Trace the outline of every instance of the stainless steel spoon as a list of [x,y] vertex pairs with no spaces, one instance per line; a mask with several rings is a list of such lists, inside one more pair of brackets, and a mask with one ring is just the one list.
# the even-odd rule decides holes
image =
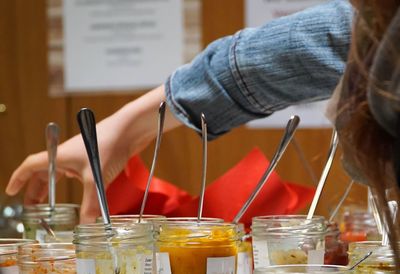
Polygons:
[[48,187],[49,195],[48,200],[51,211],[55,211],[56,195],[56,162],[57,148],[59,141],[59,126],[55,123],[52,122],[47,125],[45,134],[46,138],[46,144],[48,155],[48,161],[49,165],[48,170]]
[[363,262],[369,257],[371,256],[373,252],[371,251],[368,253],[362,258],[352,266],[348,269],[351,270],[353,270],[359,265]]
[[206,186],[206,182],[207,162],[207,140],[208,142],[207,133],[207,124],[205,115],[202,112],[201,116],[202,136],[202,152],[203,156],[202,169],[202,182],[200,195],[199,199],[198,214],[198,222],[200,222],[202,215],[204,200],[205,190]]
[[332,212],[328,220],[329,223],[331,223],[341,207],[343,203],[346,199],[354,183],[354,180],[351,180],[351,181],[348,185],[345,191],[340,200],[333,211]]
[[325,165],[318,184],[317,189],[315,194],[307,216],[307,220],[308,220],[312,219],[316,209],[320,197],[326,181],[328,175],[330,171],[335,154],[337,148],[338,142],[338,135],[335,129],[332,134],[331,142],[329,150],[328,155],[327,161]]
[[[94,115],[92,111],[87,108],[83,108],[78,112],[77,117],[78,122],[82,136],[87,152],[95,183],[96,185],[98,199],[100,204],[100,208],[103,220],[105,226],[106,232],[110,232],[110,238],[112,230],[109,211],[105,193],[101,170],[100,159],[98,149],[97,137],[96,128],[96,123]],[[114,274],[120,274],[120,269],[118,265],[118,258],[116,254],[114,249],[110,242],[110,251],[112,255],[114,264]]]
[[241,218],[254,200],[264,185],[267,181],[269,177],[281,158],[291,140],[292,139],[300,121],[299,117],[295,115],[291,117],[286,126],[284,134],[278,148],[273,157],[267,169],[258,183],[256,187],[248,199],[237,214],[233,220],[233,223],[238,223]]
[[141,222],[145,207],[151,182],[153,177],[156,163],[157,160],[160,147],[162,136],[164,124],[165,116],[166,105],[163,101],[160,105],[159,109],[158,124],[158,128],[155,147],[152,163],[149,176],[147,182],[145,191],[143,199],[141,206],[139,218],[139,223]]

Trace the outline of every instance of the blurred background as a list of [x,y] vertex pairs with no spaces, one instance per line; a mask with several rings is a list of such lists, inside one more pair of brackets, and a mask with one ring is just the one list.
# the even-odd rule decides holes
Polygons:
[[[78,133],[76,114],[81,107],[90,107],[95,113],[98,121],[114,112],[126,103],[140,96],[152,88],[113,90],[70,92],[63,91],[63,18],[62,1],[31,0],[0,0],[0,197],[0,233],[2,237],[15,234],[18,229],[23,193],[15,197],[9,197],[4,194],[4,190],[13,171],[29,154],[45,150],[44,130],[47,124],[52,121],[60,125],[62,142]],[[193,56],[212,41],[223,36],[233,34],[246,25],[246,2],[242,0],[184,0],[183,5],[183,37],[184,41],[183,62],[189,61]],[[181,128],[172,132],[165,134],[155,175],[171,182],[193,194],[199,193],[201,178],[201,141],[198,135],[188,128]],[[283,132],[281,128],[269,128],[243,126],[209,143],[208,173],[207,181],[211,182],[223,174],[238,162],[254,147],[259,147],[270,159],[276,149]],[[297,146],[291,144],[277,167],[277,171],[284,180],[312,186],[316,185],[326,159],[332,130],[328,127],[299,129],[295,137]],[[341,166],[339,148],[316,214],[328,215],[333,209],[343,193],[349,181]],[[82,188],[80,183],[72,180],[61,180],[57,188],[57,202],[80,203],[82,196]],[[367,192],[363,186],[354,186],[346,203],[355,203],[362,207],[366,205]],[[152,144],[141,155],[147,166],[151,163],[153,148]],[[154,68],[157,69],[157,60],[154,60]],[[159,45],[159,51],[163,51],[163,46]],[[286,125],[286,120],[282,120],[282,126]],[[317,1],[308,1],[310,5]],[[277,16],[285,14],[277,12]]]

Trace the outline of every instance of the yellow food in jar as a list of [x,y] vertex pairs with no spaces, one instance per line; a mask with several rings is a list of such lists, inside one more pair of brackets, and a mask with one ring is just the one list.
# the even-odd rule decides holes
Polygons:
[[172,274],[205,274],[207,269],[207,258],[226,257],[230,257],[234,256],[236,262],[236,256],[238,252],[238,244],[236,240],[236,231],[233,229],[222,229],[218,227],[207,228],[207,230],[202,230],[199,226],[199,231],[195,231],[192,229],[178,228],[180,229],[169,229],[163,230],[160,234],[158,243],[157,243],[159,252],[164,252],[169,254],[171,270]]

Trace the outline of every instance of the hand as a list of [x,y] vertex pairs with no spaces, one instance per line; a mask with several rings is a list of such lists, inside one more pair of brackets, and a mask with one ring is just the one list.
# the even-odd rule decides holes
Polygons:
[[[165,98],[163,87],[159,87],[125,106],[115,113],[97,124],[97,131],[99,151],[103,177],[106,187],[122,170],[129,158],[143,150],[156,135],[158,114],[158,107]],[[81,208],[81,223],[93,222],[100,213],[99,204],[92,201],[97,201],[97,193],[89,162],[81,135],[76,135],[59,146],[56,160],[57,170],[57,178],[64,176],[79,179],[83,184],[83,196]],[[47,151],[28,156],[12,175],[6,190],[8,195],[16,195],[26,184],[25,203],[29,204],[41,202],[46,198],[48,190],[48,160]],[[181,125],[167,109],[165,120],[165,131]]]

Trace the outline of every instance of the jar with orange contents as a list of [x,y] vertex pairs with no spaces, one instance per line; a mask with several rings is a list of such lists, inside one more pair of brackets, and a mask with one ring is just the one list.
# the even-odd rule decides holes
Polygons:
[[34,243],[34,241],[32,240],[16,239],[0,239],[0,273],[14,274],[18,274],[19,272],[17,264],[17,259],[18,247],[25,244]]
[[29,244],[18,247],[18,265],[21,274],[76,274],[75,248],[73,244],[65,243],[46,243],[42,244]]
[[171,219],[167,218],[166,220],[154,222],[156,237],[156,249],[157,273],[185,274],[189,273],[194,274],[217,273],[236,273],[236,263],[239,246],[238,227],[234,224],[201,220],[199,222],[195,219]]

